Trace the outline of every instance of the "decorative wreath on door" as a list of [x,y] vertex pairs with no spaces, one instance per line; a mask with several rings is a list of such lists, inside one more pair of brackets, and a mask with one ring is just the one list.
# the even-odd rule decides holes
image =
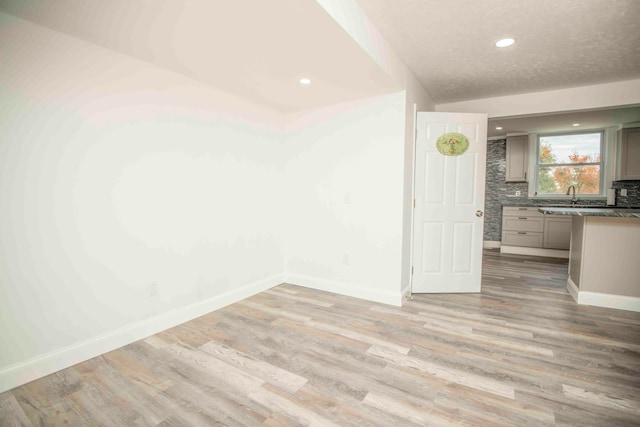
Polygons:
[[469,142],[466,136],[460,133],[454,132],[442,134],[437,140],[436,143],[436,147],[438,151],[442,154],[446,156],[459,156],[466,152],[469,147]]

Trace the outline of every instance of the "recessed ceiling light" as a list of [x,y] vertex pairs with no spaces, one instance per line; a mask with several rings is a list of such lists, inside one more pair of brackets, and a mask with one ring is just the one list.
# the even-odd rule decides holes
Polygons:
[[506,38],[498,41],[497,41],[495,45],[498,47],[506,47],[511,45],[514,44],[515,40],[511,38]]
[[311,84],[311,80],[309,78],[303,77],[305,78],[300,78],[299,81],[300,84],[306,86]]
[[497,126],[499,127],[494,128],[497,130],[501,130],[504,128]]
[[575,127],[580,126],[580,123],[573,123],[572,126]]

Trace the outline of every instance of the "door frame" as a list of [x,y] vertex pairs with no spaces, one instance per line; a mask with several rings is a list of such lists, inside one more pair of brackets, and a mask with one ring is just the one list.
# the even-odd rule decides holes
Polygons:
[[417,138],[417,104],[413,103],[413,132],[412,155],[412,169],[411,192],[411,204],[410,208],[411,212],[410,219],[410,246],[408,262],[409,276],[409,290],[406,296],[407,299],[413,299],[413,263],[414,241],[414,227],[415,205],[415,192],[416,184],[415,180],[416,176],[416,160]]

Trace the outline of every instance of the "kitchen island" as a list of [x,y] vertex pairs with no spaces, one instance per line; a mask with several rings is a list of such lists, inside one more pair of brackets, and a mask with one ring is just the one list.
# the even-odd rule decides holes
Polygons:
[[577,208],[573,207],[539,207],[539,211],[546,215],[572,215],[571,242],[569,260],[569,275],[566,287],[578,304],[590,305],[636,311],[640,311],[640,209],[632,208],[598,207]]

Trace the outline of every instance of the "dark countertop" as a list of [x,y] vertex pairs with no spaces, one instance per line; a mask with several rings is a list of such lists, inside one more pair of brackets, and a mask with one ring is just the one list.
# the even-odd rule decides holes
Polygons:
[[640,218],[640,208],[607,207],[544,207],[538,206],[538,211],[544,214],[566,215],[583,216],[594,216],[615,217]]
[[[544,200],[538,201],[529,199],[524,201],[505,201],[501,206],[512,207],[516,207],[555,208],[597,208],[595,207],[604,208],[623,208],[627,209],[631,206],[607,206],[603,200],[584,201],[580,201],[575,205],[571,205],[568,200],[567,202],[560,201]],[[640,208],[640,206],[633,206],[633,208]]]

